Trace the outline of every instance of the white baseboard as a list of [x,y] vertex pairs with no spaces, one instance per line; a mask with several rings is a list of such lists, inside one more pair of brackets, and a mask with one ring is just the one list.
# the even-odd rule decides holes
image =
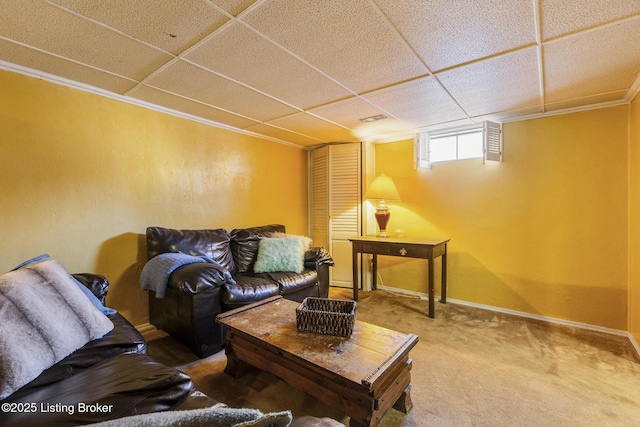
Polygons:
[[[457,304],[497,312],[544,321],[546,322],[600,332],[613,335],[627,337],[631,339],[632,337],[629,332],[615,329],[609,328],[578,322],[570,321],[529,313],[476,303],[455,299],[447,298],[447,302],[451,302]],[[404,294],[426,300],[428,299],[428,294],[422,292],[418,292],[378,285],[378,289],[384,290],[393,293]],[[636,350],[640,350],[636,342],[635,344]],[[640,356],[640,351],[638,352]]]
[[639,356],[640,354],[640,346],[636,340],[634,336],[629,333],[629,338],[636,351]]

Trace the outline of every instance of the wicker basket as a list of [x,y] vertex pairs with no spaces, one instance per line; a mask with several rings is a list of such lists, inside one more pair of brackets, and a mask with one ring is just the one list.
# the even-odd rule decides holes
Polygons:
[[296,309],[296,314],[297,330],[303,332],[309,332],[346,337],[351,335],[355,321],[356,302],[349,300],[341,300],[313,297],[307,297]]

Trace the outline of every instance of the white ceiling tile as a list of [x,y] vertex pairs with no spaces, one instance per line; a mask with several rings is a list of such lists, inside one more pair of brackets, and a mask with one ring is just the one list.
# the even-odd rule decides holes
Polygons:
[[326,105],[308,110],[311,113],[346,127],[352,129],[362,124],[361,119],[385,113],[381,109],[362,99],[355,96],[351,98],[342,100]]
[[622,90],[631,86],[638,75],[640,68],[640,45],[638,37],[629,37],[630,34],[640,35],[640,18],[592,31],[580,37],[567,37],[544,45],[546,102],[553,102]]
[[465,118],[466,116],[462,110],[433,77],[426,77],[375,91],[362,96],[415,128],[432,125],[442,122],[448,122]]
[[543,41],[562,35],[608,23],[618,19],[625,18],[640,14],[640,1],[636,0],[541,0],[541,7],[542,31]]
[[74,11],[84,16],[101,22],[135,38],[151,44],[163,50],[177,55],[226,23],[230,19],[209,4],[200,0],[161,0],[112,1],[60,0],[50,0],[52,2]]
[[297,0],[294,8],[289,0],[271,0],[263,3],[248,13],[242,19],[273,40],[307,61],[333,78],[343,83],[354,92],[360,93],[426,74],[424,66],[398,38],[384,19],[364,0],[327,0],[319,3],[315,0]]
[[390,18],[431,70],[435,72],[455,65],[465,63],[531,44],[536,42],[533,5],[532,0],[458,0],[454,2],[450,0],[439,0],[426,2],[421,0],[406,1],[388,0],[376,0],[385,13]]
[[0,36],[95,67],[137,80],[142,79],[170,60],[171,56],[156,49],[148,47],[133,40],[57,7],[41,2],[14,2],[5,0],[0,5],[3,11],[0,15]]
[[300,134],[313,136],[325,142],[352,142],[360,140],[349,130],[306,113],[298,113],[289,116],[278,118],[267,123]]
[[256,123],[256,122],[212,107],[210,106],[186,99],[145,85],[140,85],[128,94],[128,96],[153,104],[171,109],[208,120],[234,127],[243,128]]
[[349,96],[348,91],[256,33],[241,24],[233,24],[187,54],[184,58],[269,94],[301,109],[305,109]]
[[[359,97],[354,97],[310,110],[309,113],[323,118],[351,129],[353,135],[359,140],[364,140],[374,135],[393,132],[404,131],[409,131],[413,128],[411,125],[398,120],[376,106]],[[380,115],[380,114],[387,115],[385,119],[366,123],[361,120],[365,118]]]
[[185,62],[178,60],[162,71],[145,82],[149,85],[196,100],[206,104],[216,106],[224,110],[250,118],[257,121],[265,121],[295,112],[296,110],[268,97],[229,80]]
[[414,133],[415,129],[405,123],[393,118],[388,117],[384,119],[370,122],[362,123],[353,128],[352,132],[358,141],[362,141],[370,139],[377,139],[382,138],[387,135],[394,135],[401,134],[405,135]]
[[303,135],[266,124],[256,124],[246,127],[244,130],[273,138],[307,147],[324,143],[322,140],[305,135]]
[[535,48],[529,48],[453,69],[437,74],[437,76],[446,88],[470,116],[482,115],[501,112],[505,110],[526,108],[532,106],[540,105],[539,80],[537,66],[537,54]]
[[0,39],[0,47],[1,59],[9,62],[70,80],[119,94],[124,94],[136,85],[135,81],[121,77],[98,70],[61,58],[17,44]]

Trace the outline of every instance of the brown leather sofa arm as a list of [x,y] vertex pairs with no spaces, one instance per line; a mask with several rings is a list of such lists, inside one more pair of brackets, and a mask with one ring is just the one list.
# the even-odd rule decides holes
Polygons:
[[335,264],[330,254],[325,248],[321,247],[311,247],[305,253],[304,261],[307,268],[315,269],[315,266],[325,264],[329,266],[334,266]]
[[210,263],[197,263],[185,265],[180,267],[171,274],[168,281],[168,288],[184,295],[193,295],[205,292],[213,288],[218,288],[228,283],[235,283],[235,282],[228,270],[219,265]]
[[311,247],[305,254],[304,264],[306,268],[316,270],[318,275],[318,296],[324,298],[328,298],[330,281],[329,274],[329,267],[335,266],[335,264],[328,251],[321,247]]
[[79,273],[71,275],[89,289],[100,301],[103,305],[107,303],[105,301],[108,290],[109,284],[107,278],[103,276],[98,274],[90,273]]

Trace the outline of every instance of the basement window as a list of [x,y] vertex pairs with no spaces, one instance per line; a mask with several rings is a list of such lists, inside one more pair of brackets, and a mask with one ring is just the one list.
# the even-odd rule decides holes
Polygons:
[[415,146],[415,167],[429,169],[433,163],[445,162],[468,159],[479,158],[486,160],[502,161],[501,123],[484,122],[483,125],[461,129],[417,134],[414,142]]

